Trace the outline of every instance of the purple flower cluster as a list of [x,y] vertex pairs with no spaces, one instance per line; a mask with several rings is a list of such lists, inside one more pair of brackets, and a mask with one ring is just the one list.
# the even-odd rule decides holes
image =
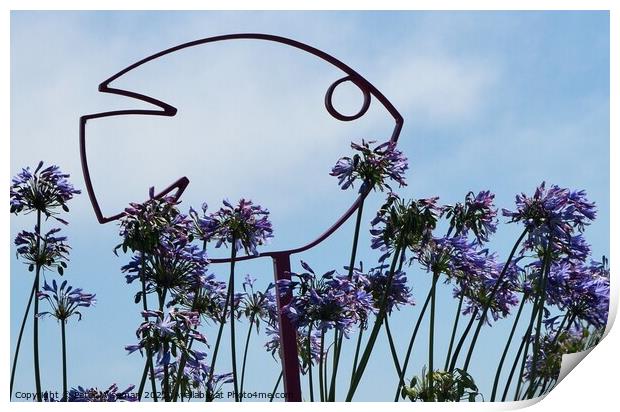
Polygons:
[[443,210],[450,223],[450,227],[456,236],[466,236],[471,230],[479,243],[488,242],[490,234],[495,233],[497,226],[497,208],[493,205],[495,195],[489,191],[481,191],[476,195],[472,192],[467,193],[464,203],[459,203],[453,206],[444,206]]
[[[208,396],[219,392],[222,385],[233,382],[232,373],[216,374],[211,375],[211,370],[207,363],[205,358],[193,359],[189,358],[183,369],[180,388],[180,392],[184,394],[190,399],[193,395],[193,390],[202,390]],[[178,367],[178,362],[175,360],[168,365],[168,377],[172,385],[177,381]],[[159,366],[155,368],[155,375],[157,379],[161,380],[165,379],[164,366]]]
[[436,205],[438,197],[416,200],[404,201],[394,193],[390,193],[385,203],[380,209],[371,223],[371,248],[377,249],[383,253],[379,259],[380,263],[384,262],[397,248],[402,250],[409,249],[416,254],[432,239],[432,232],[443,209]]
[[386,296],[386,290],[389,277],[389,265],[382,265],[370,269],[367,274],[360,270],[354,268],[352,278],[353,282],[357,284],[367,293],[372,297],[373,309],[374,314],[379,312],[381,303],[385,295],[387,312],[391,313],[393,308],[415,304],[412,294],[411,288],[407,285],[407,277],[405,272],[401,270],[397,270],[393,275],[389,291]]
[[62,275],[69,259],[69,253],[70,247],[66,242],[67,238],[64,236],[56,236],[60,231],[59,227],[52,229],[43,235],[38,235],[35,227],[35,232],[23,231],[19,232],[14,241],[14,243],[17,247],[16,253],[17,257],[21,257],[29,267],[29,271],[33,271],[37,265],[44,269],[52,270],[54,268]]
[[491,290],[495,287],[505,263],[499,263],[495,254],[491,254],[487,249],[482,249],[478,240],[470,241],[464,236],[457,236],[453,237],[434,238],[418,257],[419,261],[428,272],[446,275],[446,283],[455,282],[454,296],[459,298],[462,294],[465,299],[463,314],[475,313],[479,316],[487,305],[494,320],[507,316],[510,312],[510,308],[518,303],[516,292],[516,286],[518,279],[518,268],[513,264],[495,294],[491,297]]
[[[310,363],[317,364],[320,359],[320,344],[323,331],[314,329],[310,331],[310,338],[308,335],[308,328],[299,328],[297,332],[297,349],[300,362],[301,373],[306,374]],[[266,327],[266,333],[268,340],[264,345],[267,351],[269,351],[275,359],[279,359],[280,339],[279,327],[278,322]],[[308,346],[310,342],[310,351]],[[276,353],[279,356],[276,358]]]
[[28,213],[34,211],[38,211],[44,214],[48,217],[54,217],[63,223],[67,223],[63,220],[55,217],[58,207],[68,212],[67,202],[81,192],[74,188],[68,180],[69,174],[62,173],[58,166],[53,165],[43,168],[43,162],[41,161],[32,173],[29,167],[25,168],[12,179],[10,189],[10,212],[17,214],[23,212]]
[[132,392],[135,386],[131,385],[126,389],[120,392],[117,385],[113,384],[106,390],[102,391],[96,388],[86,388],[79,386],[70,390],[68,396],[68,402],[133,402],[138,401],[137,396]]
[[522,193],[516,196],[517,211],[503,210],[503,215],[510,218],[512,222],[522,222],[528,231],[528,237],[524,246],[524,250],[534,250],[539,247],[546,248],[548,240],[552,239],[554,252],[571,253],[571,239],[578,233],[582,232],[587,225],[596,218],[596,209],[593,202],[588,201],[585,191],[573,191],[553,185],[548,190],[544,181],[536,190],[532,198]]
[[174,240],[164,241],[155,247],[155,254],[138,254],[133,256],[129,263],[121,267],[121,271],[126,274],[126,283],[130,283],[144,275],[148,294],[157,288],[170,290],[174,295],[183,294],[201,284],[204,280],[209,262],[205,253],[198,246]]
[[45,281],[42,289],[37,296],[40,300],[46,300],[52,309],[51,311],[38,313],[38,317],[48,315],[53,317],[62,322],[66,322],[72,315],[77,315],[80,321],[83,314],[78,310],[83,307],[91,307],[96,303],[95,294],[86,293],[80,288],[74,288],[68,285],[66,280],[58,287],[56,280],[53,280],[51,286]]
[[165,316],[163,312],[151,310],[141,312],[146,319],[136,331],[136,336],[141,340],[136,344],[128,345],[124,348],[130,354],[136,351],[141,351],[149,345],[152,351],[157,353],[157,364],[160,366],[166,366],[173,362],[172,358],[180,352],[186,354],[188,365],[203,359],[206,357],[206,353],[193,349],[188,349],[185,340],[185,335],[197,342],[206,343],[206,338],[194,328],[199,324],[199,315],[197,312],[183,311],[173,308]]
[[366,192],[371,189],[378,188],[383,191],[385,187],[392,190],[386,180],[390,179],[398,183],[401,187],[406,185],[404,175],[408,167],[407,158],[396,147],[396,143],[391,141],[380,144],[373,148],[370,146],[377,142],[362,140],[359,144],[352,142],[351,146],[354,150],[360,152],[352,157],[344,157],[340,158],[332,169],[330,175],[338,178],[338,183],[344,191],[353,186],[354,182],[359,179],[363,182],[358,193]]
[[202,207],[202,217],[194,209],[190,209],[190,216],[194,222],[194,229],[199,238],[206,242],[215,241],[217,249],[223,245],[233,244],[236,251],[244,250],[247,254],[258,255],[257,247],[266,243],[273,235],[272,225],[268,217],[270,212],[258,205],[254,205],[251,200],[241,199],[236,207],[226,200],[223,201],[224,206],[215,212],[208,214],[206,203]]
[[120,247],[126,253],[128,249],[135,252],[154,253],[160,247],[171,249],[178,247],[183,247],[194,239],[191,231],[192,221],[178,210],[178,202],[172,197],[155,198],[151,189],[150,199],[143,203],[132,203],[125,209],[124,214],[120,221],[120,232],[123,242],[115,248],[115,253]]
[[256,325],[258,331],[260,322],[264,321],[268,323],[274,323],[275,313],[275,297],[271,291],[275,285],[270,283],[265,291],[259,291],[254,289],[254,284],[256,279],[247,274],[242,285],[244,292],[239,297],[239,314],[243,314],[247,318]]
[[293,293],[292,301],[282,309],[298,328],[309,327],[324,331],[334,328],[347,335],[355,324],[363,324],[367,318],[368,314],[373,308],[372,296],[357,284],[343,277],[334,276],[335,271],[330,271],[318,277],[311,267],[302,260],[301,264],[305,272],[299,273],[291,273],[292,277],[299,280],[282,280],[278,282],[280,293]]
[[607,323],[610,291],[609,280],[609,270],[605,261],[601,262],[593,261],[589,264],[571,261],[563,261],[555,262],[550,269],[546,289],[546,302],[551,305],[556,305],[563,311],[572,315],[579,319],[587,322],[596,328],[604,328]]

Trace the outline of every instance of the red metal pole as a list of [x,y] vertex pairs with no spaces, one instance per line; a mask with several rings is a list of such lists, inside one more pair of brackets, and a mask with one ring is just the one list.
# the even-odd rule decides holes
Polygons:
[[[282,297],[276,289],[277,305],[279,316],[280,344],[280,351],[283,375],[285,398],[287,402],[301,402],[301,388],[296,329],[289,318],[282,312],[281,308],[289,303],[291,299],[290,293]],[[290,253],[276,253],[272,255],[274,266],[274,274],[276,282],[283,279],[290,279]]]

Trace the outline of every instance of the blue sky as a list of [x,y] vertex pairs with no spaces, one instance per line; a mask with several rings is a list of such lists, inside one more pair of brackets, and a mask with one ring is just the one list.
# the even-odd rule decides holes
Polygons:
[[[392,101],[406,121],[398,145],[410,159],[409,186],[399,192],[408,197],[440,196],[442,203],[458,202],[469,190],[492,189],[499,207],[512,208],[515,193],[530,193],[542,180],[575,189],[584,188],[599,207],[599,218],[585,232],[596,256],[609,255],[609,25],[607,12],[13,12],[11,22],[11,172],[42,159],[60,165],[83,190],[77,140],[79,115],[105,110],[137,107],[132,100],[97,93],[97,84],[131,63],[170,46],[207,36],[237,32],[267,32],[297,39],[332,54],[360,72]],[[182,207],[208,202],[214,209],[223,198],[249,197],[271,210],[277,238],[265,250],[298,246],[322,232],[354,201],[354,192],[341,192],[327,172],[338,157],[349,153],[348,141],[363,138],[386,140],[393,124],[375,101],[365,118],[346,124],[329,117],[322,104],[325,89],[342,74],[327,65],[284,46],[246,41],[206,46],[168,56],[118,80],[117,85],[150,95],[179,107],[176,118],[127,118],[89,124],[88,149],[95,185],[106,213],[118,212],[128,201],[144,199],[151,184],[160,189],[184,174],[191,179]],[[82,322],[69,324],[69,383],[103,387],[115,382],[122,386],[137,382],[141,361],[138,355],[126,356],[122,346],[134,342],[139,311],[119,269],[129,257],[115,257],[111,250],[119,241],[115,224],[98,225],[85,194],[72,201],[68,233],[73,249],[67,280],[99,295],[98,307],[87,312]],[[384,338],[374,353],[356,400],[390,400],[393,395],[393,368]],[[485,394],[489,392],[491,376],[511,321],[505,320],[484,331],[470,371]],[[347,260],[352,224],[348,224],[324,244],[299,257],[320,271],[343,267]],[[58,388],[60,358],[59,327],[52,319],[41,321],[43,386]],[[247,387],[259,391],[270,391],[279,371],[259,336],[253,338]],[[11,258],[11,329],[12,349],[32,279],[24,265]],[[455,303],[450,297],[450,288],[442,286],[438,306],[438,363],[442,363]],[[15,389],[32,390],[31,329],[28,325]],[[419,308],[396,312],[392,324],[402,353]],[[490,247],[505,258],[518,232],[518,227],[502,224]],[[238,274],[253,273],[264,286],[273,278],[270,260],[240,265]],[[336,104],[345,112],[356,112],[361,100],[357,90],[343,88],[336,93]],[[429,284],[427,274],[414,267],[408,273],[417,301],[423,301]],[[33,226],[32,216],[11,217],[11,239],[19,229]],[[371,195],[364,220],[369,221],[383,197],[380,193]],[[364,236],[360,258],[370,266],[376,258]],[[427,351],[418,350],[409,371],[419,374]],[[418,337],[421,348],[426,341],[426,330]],[[222,277],[226,267],[211,268]],[[224,355],[219,365],[228,366]]]

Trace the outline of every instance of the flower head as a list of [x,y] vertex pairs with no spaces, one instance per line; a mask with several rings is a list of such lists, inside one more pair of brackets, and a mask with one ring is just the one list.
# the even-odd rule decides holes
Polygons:
[[444,212],[450,221],[450,227],[456,236],[467,235],[471,230],[479,243],[488,242],[490,234],[495,233],[497,225],[497,210],[493,203],[495,195],[489,191],[481,191],[476,195],[472,192],[467,193],[464,203],[459,203],[453,206],[444,206]]
[[272,225],[268,217],[270,212],[258,205],[254,205],[251,200],[241,199],[235,207],[225,199],[223,202],[224,206],[215,212],[208,214],[206,203],[202,208],[203,214],[199,215],[194,209],[190,209],[190,215],[194,223],[194,232],[198,234],[199,238],[206,242],[215,241],[217,249],[223,245],[232,244],[236,251],[245,250],[246,253],[258,255],[257,247],[266,243],[273,235]]
[[354,182],[359,179],[362,183],[359,192],[362,193],[373,188],[379,188],[382,192],[386,186],[391,192],[391,188],[386,181],[389,179],[398,183],[401,187],[406,185],[404,174],[408,168],[407,160],[400,150],[396,149],[396,143],[391,141],[380,144],[373,148],[370,146],[377,142],[362,140],[359,144],[352,142],[351,146],[355,151],[360,152],[351,157],[344,157],[340,158],[332,169],[330,175],[337,177],[340,185],[343,190],[353,187]]
[[289,318],[300,328],[312,325],[316,329],[324,331],[334,328],[347,335],[355,323],[365,324],[369,312],[372,308],[372,297],[360,285],[340,276],[335,276],[335,271],[330,271],[318,277],[311,267],[306,263],[302,261],[302,267],[307,271],[299,273],[291,273],[291,277],[297,280],[278,281],[279,293],[292,293],[293,297],[290,303],[282,308]]
[[29,267],[29,271],[33,271],[37,265],[44,269],[50,270],[55,269],[62,275],[69,259],[69,254],[70,246],[66,243],[67,237],[58,235],[60,228],[55,228],[42,235],[37,234],[38,230],[34,232],[22,231],[16,236],[14,243],[17,247],[16,253],[18,258],[22,258]]
[[133,402],[138,401],[136,394],[132,393],[135,386],[131,385],[126,389],[120,392],[117,385],[113,384],[106,390],[102,391],[96,388],[86,388],[79,386],[70,390],[68,396],[68,402]]
[[77,315],[79,320],[81,320],[82,315],[79,309],[83,307],[91,307],[96,303],[95,294],[86,293],[80,288],[74,288],[68,284],[65,279],[59,288],[55,279],[50,286],[46,281],[37,296],[41,300],[46,300],[49,304],[52,310],[47,312],[41,312],[38,316],[44,316],[48,315],[53,317],[62,322],[66,322],[72,315]]
[[503,208],[503,215],[510,218],[512,222],[522,222],[528,231],[528,237],[525,243],[524,250],[534,250],[538,248],[546,248],[547,242],[551,239],[554,253],[568,253],[571,249],[571,239],[577,234],[583,232],[585,226],[595,219],[596,215],[595,204],[587,200],[585,191],[574,191],[554,185],[547,189],[544,181],[536,190],[532,198],[522,193],[516,196],[517,211],[511,211]]
[[404,201],[395,194],[390,193],[387,200],[371,223],[372,227],[371,231],[371,248],[380,250],[383,254],[378,261],[383,263],[397,248],[410,250],[417,254],[429,242],[442,209],[436,205],[438,198],[434,198]]
[[29,167],[25,168],[12,179],[10,189],[10,209],[11,213],[18,214],[22,212],[27,213],[34,211],[38,211],[44,214],[48,217],[53,217],[65,224],[65,221],[56,217],[59,208],[65,211],[69,210],[67,204],[75,195],[81,192],[74,188],[68,180],[69,174],[62,173],[58,167],[54,165],[43,168],[43,162],[41,161],[35,170],[31,171]]
[[354,269],[352,277],[353,282],[358,283],[364,291],[372,297],[373,312],[378,314],[383,299],[386,298],[387,313],[391,313],[393,308],[399,308],[400,306],[413,305],[415,304],[410,287],[407,284],[407,277],[405,272],[401,270],[396,271],[393,275],[389,291],[386,296],[386,290],[389,277],[389,269],[388,265],[382,265],[370,269],[366,274],[360,269]]

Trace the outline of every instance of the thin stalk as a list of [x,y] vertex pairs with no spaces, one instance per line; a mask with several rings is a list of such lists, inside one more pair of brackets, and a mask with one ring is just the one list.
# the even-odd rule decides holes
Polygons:
[[26,308],[20,328],[13,361],[11,373],[10,386],[10,398],[12,397],[14,380],[15,376],[21,342],[23,335],[24,329],[28,318],[29,312],[33,299],[36,289],[36,284],[33,280],[33,284],[31,292]]
[[[523,350],[527,351],[528,349],[529,339],[535,318],[536,318],[538,305],[536,304],[537,298],[533,301],[533,307],[528,326],[524,335],[521,340],[520,346],[514,360],[502,397],[502,401],[505,401],[517,366]],[[522,370],[519,376],[519,381],[520,383],[520,377],[522,374]],[[518,382],[518,386],[521,384]]]
[[383,324],[383,320],[386,314],[388,294],[391,288],[393,277],[396,267],[397,262],[402,259],[401,253],[404,253],[404,249],[400,245],[401,242],[398,242],[399,246],[397,246],[394,254],[386,284],[384,293],[380,302],[379,309],[373,328],[369,337],[364,351],[359,362],[358,368],[356,369],[355,376],[347,394],[346,399],[347,403],[351,401],[361,380],[381,328]]
[[430,302],[431,296],[431,290],[429,290],[427,297],[419,315],[413,330],[409,343],[405,358],[403,364],[401,374],[399,378],[398,386],[396,392],[394,401],[398,402],[400,396],[401,388],[405,385],[404,379],[410,358],[416,337],[425,314],[427,308]]
[[[147,357],[146,363],[150,372],[150,377],[153,401],[156,402],[158,401],[154,370],[151,347],[147,343],[146,347]],[[144,252],[141,252],[141,265],[140,274],[142,293],[143,311],[147,311],[148,309],[146,289],[146,282],[144,274],[145,258]],[[138,394],[138,399],[141,400],[145,384],[147,373],[143,371],[143,375]],[[144,318],[148,322],[148,317],[145,314]],[[144,331],[143,338],[146,336]]]
[[[170,387],[168,366],[163,364],[163,380],[161,385],[164,399],[165,403],[170,401]],[[160,296],[159,309],[163,314],[165,301],[167,293],[167,288],[164,289]],[[169,346],[167,342],[164,345],[164,350],[167,351],[169,350]]]
[[252,330],[254,318],[254,314],[250,315],[248,331],[245,342],[244,352],[242,366],[241,380],[240,385],[241,393],[243,393],[245,373],[247,356],[249,345]]
[[527,296],[524,294],[511,329],[510,333],[499,362],[496,372],[493,385],[491,396],[491,402],[495,401],[496,394],[499,381],[505,360],[507,355],[521,315],[526,302]]
[[[335,401],[336,389],[336,382],[343,339],[343,334],[336,331],[335,334],[338,338],[335,338],[335,344],[333,358],[333,365],[329,392],[328,397],[328,401]],[[353,270],[355,263],[362,218],[363,215],[364,197],[361,201],[357,211],[356,222],[354,232],[351,254],[349,263],[348,278],[350,281],[352,278]]]
[[239,393],[236,357],[236,344],[235,333],[234,310],[235,301],[234,300],[234,276],[236,253],[236,245],[234,237],[233,237],[231,245],[231,254],[230,277],[229,281],[230,289],[230,306],[231,320],[230,324],[231,346],[232,369],[233,373],[233,381],[235,396],[235,401],[238,402],[242,394]]
[[444,372],[448,369],[449,364],[452,353],[453,347],[454,342],[461,314],[461,311],[464,298],[464,293],[461,292],[457,309],[454,320],[449,346],[444,365]]
[[351,384],[354,378],[356,368],[357,370],[359,356],[364,328],[363,329],[360,324],[360,327],[357,341],[356,345],[356,349],[354,357],[353,367],[352,368],[350,384]]
[[320,400],[321,402],[325,401],[324,381],[323,377],[324,349],[324,331],[322,331],[320,340],[319,361],[319,372],[318,370]]
[[466,327],[458,342],[453,355],[450,363],[449,372],[451,372],[455,369],[458,359],[461,350],[470,332],[477,315],[477,311],[474,310]]
[[434,272],[432,281],[431,292],[431,307],[430,311],[429,332],[429,354],[428,363],[429,371],[428,380],[429,390],[432,395],[433,391],[434,355],[434,331],[435,317],[436,295],[436,284],[439,278],[439,274]]
[[[172,391],[172,399],[175,403],[178,399],[178,395],[184,370],[187,360],[187,354],[183,353],[179,362],[179,366],[177,372],[177,378]],[[194,293],[194,298],[192,302],[191,310],[196,311],[201,289],[201,285],[198,281]],[[203,240],[202,252],[206,252],[207,241]],[[188,330],[185,335],[184,342],[188,342],[189,335],[190,331]],[[187,349],[189,350],[193,341],[193,340],[187,345]]]
[[483,305],[483,309],[477,326],[471,341],[463,369],[466,372],[470,363],[476,343],[483,325],[484,325],[490,305],[503,282],[508,268],[516,252],[518,247],[528,232],[528,228],[525,228],[515,243],[503,268],[488,297],[487,303]]
[[544,310],[547,278],[549,273],[551,262],[551,249],[552,241],[551,236],[549,236],[544,261],[542,277],[540,281],[540,287],[538,292],[540,297],[539,302],[538,317],[536,325],[536,331],[533,345],[532,370],[532,375],[530,379],[530,386],[526,392],[531,399],[534,395],[535,389],[533,386],[536,377],[540,346],[540,337],[542,325],[542,319]]
[[314,394],[312,374],[312,358],[311,343],[311,339],[312,323],[310,323],[308,330],[308,339],[307,343],[308,357],[308,373],[309,383],[310,401],[314,403]]
[[539,308],[538,300],[542,297],[538,296],[533,306],[531,318],[528,327],[526,335],[524,337],[525,342],[525,346],[521,362],[517,385],[515,392],[515,396],[514,401],[518,400],[521,390],[521,386],[523,382],[522,378],[523,378],[527,356],[528,355],[532,329],[536,320]]
[[401,375],[402,371],[399,362],[396,349],[395,346],[394,341],[389,324],[388,317],[386,316],[384,320],[389,345],[395,368],[398,375],[399,376]]
[[40,373],[39,350],[39,330],[38,325],[39,303],[38,296],[40,284],[40,279],[41,263],[39,262],[41,253],[41,241],[41,211],[37,209],[37,225],[35,230],[37,238],[37,256],[35,280],[34,282],[35,286],[34,315],[33,313],[33,331],[34,371],[36,395],[36,399],[38,402],[42,402],[42,395]]
[[63,390],[61,399],[62,399],[66,402],[68,401],[68,397],[67,374],[67,366],[66,343],[66,336],[65,325],[66,321],[61,319],[61,330],[62,352],[62,362],[63,384]]
[[[226,296],[226,300],[224,306],[222,317],[220,321],[220,326],[219,326],[213,353],[208,380],[209,383],[212,382],[216,364],[218,354],[222,336],[224,326],[227,318],[228,312],[229,302],[231,297],[231,293],[230,282]],[[212,396],[205,396],[205,402],[212,401]]]
[[273,402],[277,389],[278,388],[283,377],[283,372],[281,371],[275,385],[270,398],[269,402]]

